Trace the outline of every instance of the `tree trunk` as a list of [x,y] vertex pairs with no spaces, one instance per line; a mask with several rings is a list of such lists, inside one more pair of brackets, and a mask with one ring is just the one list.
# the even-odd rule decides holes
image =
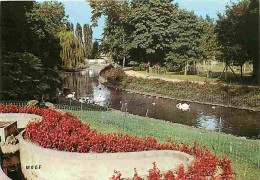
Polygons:
[[227,80],[227,72],[228,68],[226,64],[225,71],[225,80]]
[[187,68],[188,62],[186,60],[185,65],[185,70],[184,75],[187,75]]
[[243,64],[239,67],[241,67],[240,71],[241,70],[240,76],[241,74],[240,78],[241,76],[241,83],[243,79]]
[[123,62],[123,69],[125,66],[125,57],[124,55]]

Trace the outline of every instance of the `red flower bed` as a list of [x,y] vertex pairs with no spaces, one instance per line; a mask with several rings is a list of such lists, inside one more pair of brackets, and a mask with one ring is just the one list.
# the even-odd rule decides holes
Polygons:
[[[45,148],[55,149],[57,150],[83,153],[94,152],[101,153],[105,152],[109,153],[120,152],[128,152],[154,150],[176,150],[184,152],[194,156],[195,160],[194,164],[189,167],[185,172],[183,166],[180,166],[178,170],[173,172],[169,171],[162,175],[161,175],[160,170],[156,168],[155,163],[153,169],[149,170],[149,175],[147,178],[151,180],[159,180],[163,179],[167,180],[176,179],[216,179],[216,174],[219,176],[218,179],[233,179],[233,172],[231,166],[231,161],[225,157],[220,160],[215,156],[211,154],[207,147],[201,148],[196,143],[191,147],[187,144],[176,144],[169,139],[168,143],[162,144],[157,142],[157,138],[147,137],[142,138],[138,137],[133,137],[127,134],[115,134],[117,133],[101,134],[95,130],[91,130],[88,124],[82,124],[78,118],[70,113],[62,113],[49,109],[41,109],[35,106],[22,108],[13,105],[9,106],[0,105],[0,113],[28,113],[42,116],[42,122],[37,121],[31,122],[27,125],[24,137],[27,140],[37,144]],[[121,175],[118,171],[112,179],[117,180],[121,179]],[[136,171],[133,180],[137,180],[140,179]],[[218,166],[222,169],[220,172],[216,173]]]

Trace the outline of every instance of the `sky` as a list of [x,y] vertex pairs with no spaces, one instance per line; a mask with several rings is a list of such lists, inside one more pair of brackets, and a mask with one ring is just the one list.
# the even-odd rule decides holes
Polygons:
[[[217,18],[217,14],[218,12],[223,13],[225,9],[226,4],[230,2],[230,0],[173,0],[179,4],[179,8],[184,9],[191,11],[193,11],[196,15],[204,17],[205,17],[207,13],[210,17],[215,19]],[[63,2],[65,6],[65,11],[68,16],[69,14],[69,20],[74,24],[74,28],[76,26],[77,22],[81,24],[82,27],[85,23],[90,24],[91,24],[91,13],[92,9],[91,8],[87,2],[83,0],[65,1],[61,1],[59,2]],[[94,28],[93,29],[93,39],[101,39],[102,37],[103,30],[105,23],[105,18],[101,17],[98,22],[98,27]]]

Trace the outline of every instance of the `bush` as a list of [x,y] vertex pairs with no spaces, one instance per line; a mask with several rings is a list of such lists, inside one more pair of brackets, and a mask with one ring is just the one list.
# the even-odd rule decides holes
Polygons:
[[102,76],[106,78],[107,78],[108,81],[113,82],[119,82],[123,80],[126,75],[122,68],[116,67],[118,68],[112,68],[107,70],[103,72]]
[[145,71],[146,69],[147,64],[145,63],[140,63],[142,64],[138,64],[140,65],[138,66],[133,67],[133,70],[136,71]]

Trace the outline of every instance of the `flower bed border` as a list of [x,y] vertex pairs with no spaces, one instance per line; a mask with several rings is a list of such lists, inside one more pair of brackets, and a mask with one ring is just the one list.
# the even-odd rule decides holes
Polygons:
[[[99,133],[95,130],[91,130],[87,124],[82,124],[77,117],[69,113],[63,114],[54,110],[42,109],[35,107],[24,107],[24,108],[13,106],[4,106],[0,105],[0,112],[26,112],[40,115],[43,117],[41,122],[32,122],[27,125],[26,130],[25,137],[35,143],[44,147],[66,151],[89,152],[96,152],[100,153],[105,152],[129,152],[136,151],[159,150],[176,150],[184,152],[194,156],[195,160],[193,166],[192,164],[185,173],[181,165],[177,171],[177,178],[196,179],[205,179],[218,177],[218,179],[233,179],[234,173],[231,166],[231,161],[225,157],[219,159],[209,152],[208,147],[200,148],[195,141],[193,148],[184,143],[180,145],[172,142],[169,138],[169,143],[162,144],[158,143],[156,138],[148,137],[145,138],[133,137],[127,134],[119,134],[111,133],[106,135]],[[218,170],[219,166],[221,170],[219,174]]]

